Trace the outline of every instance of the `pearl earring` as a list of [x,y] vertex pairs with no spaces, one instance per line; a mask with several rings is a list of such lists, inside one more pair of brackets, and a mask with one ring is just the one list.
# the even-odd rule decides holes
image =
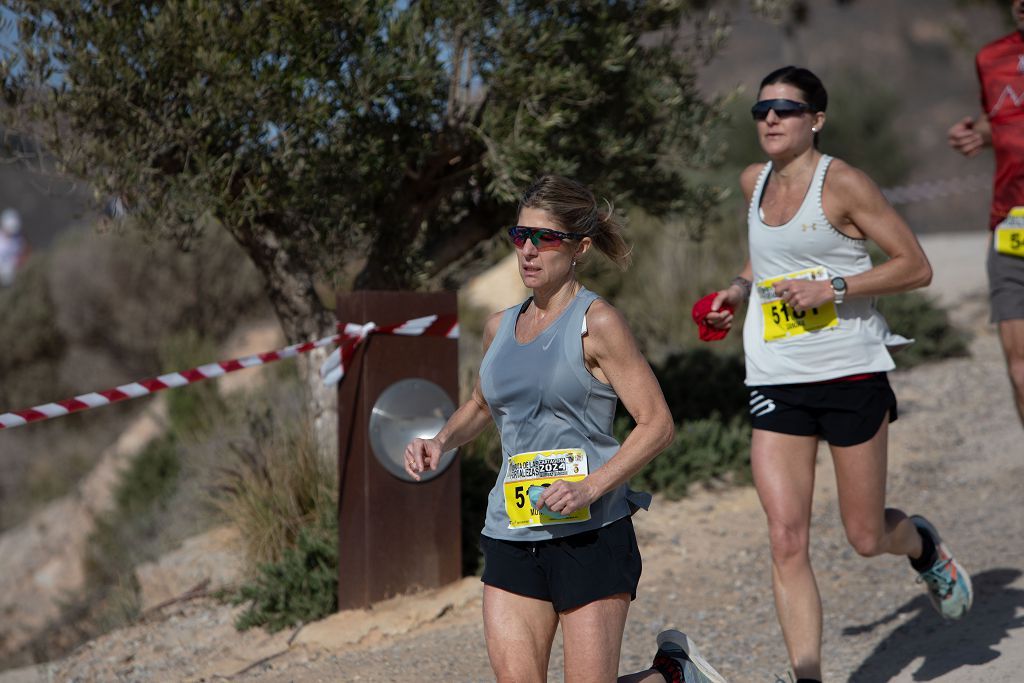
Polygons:
[[817,133],[818,131],[819,130],[815,127],[812,127],[811,131],[813,132],[811,133]]

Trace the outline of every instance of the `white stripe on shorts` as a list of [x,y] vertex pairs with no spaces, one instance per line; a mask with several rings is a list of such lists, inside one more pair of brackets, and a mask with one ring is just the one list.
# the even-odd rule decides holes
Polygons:
[[751,414],[755,416],[761,416],[769,413],[775,410],[776,404],[770,399],[764,396],[758,391],[751,391],[750,410]]

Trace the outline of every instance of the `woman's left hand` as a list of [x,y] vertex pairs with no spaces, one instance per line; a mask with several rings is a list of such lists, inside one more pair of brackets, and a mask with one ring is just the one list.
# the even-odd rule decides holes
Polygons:
[[568,515],[591,504],[597,497],[596,493],[586,479],[575,482],[563,480],[557,480],[545,489],[544,493],[539,496],[537,502],[537,508],[540,509],[545,506],[554,512],[564,515]]
[[773,284],[774,291],[778,295],[797,312],[802,312],[819,306],[834,299],[834,294],[830,282],[821,280],[814,281],[810,280],[784,280]]

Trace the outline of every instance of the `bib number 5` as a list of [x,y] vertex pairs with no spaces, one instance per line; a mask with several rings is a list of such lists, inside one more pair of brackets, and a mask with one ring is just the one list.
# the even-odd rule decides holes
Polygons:
[[996,227],[994,237],[994,247],[998,253],[1024,258],[1024,207],[1014,207],[1003,221]]
[[584,479],[588,474],[587,454],[581,449],[560,449],[516,454],[510,457],[503,486],[506,512],[509,518],[509,528],[537,527],[590,520],[590,510],[589,505],[568,515],[556,513],[545,506],[538,508],[537,503],[545,488],[559,480],[574,482]]
[[834,302],[829,302],[805,311],[798,311],[781,299],[774,291],[774,284],[784,280],[827,280],[829,275],[823,266],[803,270],[767,278],[757,283],[758,293],[761,303],[764,325],[764,340],[770,342],[837,326],[838,316]]

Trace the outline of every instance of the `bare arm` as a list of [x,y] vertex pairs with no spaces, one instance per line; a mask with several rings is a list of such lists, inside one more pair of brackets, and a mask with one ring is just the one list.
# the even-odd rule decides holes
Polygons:
[[636,422],[636,426],[612,458],[582,481],[576,482],[557,481],[547,488],[538,501],[538,508],[543,505],[560,514],[569,514],[585,506],[625,482],[669,444],[674,436],[674,423],[660,387],[621,313],[604,301],[598,300],[592,304],[587,314],[588,333],[584,343],[584,352],[588,368],[599,379],[607,379],[627,410]]
[[992,141],[990,124],[986,115],[982,114],[976,118],[972,117],[965,117],[953,125],[948,132],[948,143],[955,150],[968,157],[974,156],[986,146],[991,146]]
[[[481,433],[491,421],[489,408],[483,396],[478,375],[471,397],[453,413],[439,433],[431,439],[415,439],[407,445],[404,454],[405,470],[414,480],[420,481],[420,473],[426,469],[435,470],[443,453],[467,443]],[[497,332],[503,314],[499,312],[491,315],[485,323],[483,345],[485,355]]]
[[869,239],[876,243],[890,259],[863,273],[847,278],[847,297],[867,297],[906,291],[926,286],[931,282],[932,270],[926,255],[916,237],[903,219],[888,202],[875,183],[862,172],[844,164],[840,174],[835,177],[840,195],[844,201],[838,207],[846,219],[855,226]]
[[[875,183],[863,172],[836,159],[833,163],[827,178],[826,210],[837,227],[848,233],[858,233],[875,242],[890,259],[867,271],[844,278],[847,284],[846,297],[869,297],[906,291],[929,285],[932,275],[931,266],[917,239],[901,216],[889,204]],[[806,310],[835,299],[830,282],[820,281],[788,280],[776,283],[775,288],[782,298],[799,310]]]
[[[717,292],[711,307],[711,311],[706,317],[707,324],[720,329],[730,329],[734,320],[734,314],[724,310],[720,310],[723,304],[729,304],[736,312],[749,297],[749,289],[745,286],[731,284],[726,288]],[[748,166],[741,174],[740,183],[747,205],[749,206],[758,178],[765,164],[759,163]],[[753,276],[749,254],[746,263],[736,276],[751,283]]]

